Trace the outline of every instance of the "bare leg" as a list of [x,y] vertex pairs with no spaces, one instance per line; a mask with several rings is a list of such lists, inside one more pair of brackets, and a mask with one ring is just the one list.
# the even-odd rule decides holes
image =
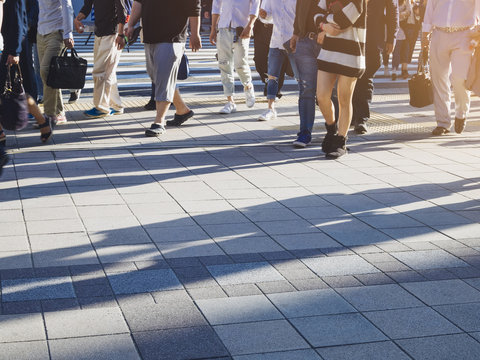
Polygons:
[[338,82],[337,89],[339,104],[339,111],[338,134],[342,136],[346,137],[350,124],[352,117],[353,111],[352,98],[357,78],[344,76],[340,75],[338,78]]
[[183,100],[179,91],[177,87],[175,90],[173,102],[174,105],[176,110],[176,114],[179,115],[184,115],[190,112],[190,108],[187,106]]
[[157,112],[156,117],[154,122],[161,125],[165,126],[165,118],[171,103],[167,101],[156,101],[156,110]]
[[[33,98],[29,95],[27,97],[27,102],[29,113],[31,113],[34,117],[37,122],[38,126],[44,124],[46,120],[42,113],[40,109]],[[41,134],[46,134],[50,132],[51,132],[51,128],[48,126],[41,128],[40,129]]]
[[335,111],[334,106],[331,100],[331,96],[334,85],[338,75],[318,70],[317,79],[317,98],[318,104],[323,115],[327,125],[331,125],[335,123]]

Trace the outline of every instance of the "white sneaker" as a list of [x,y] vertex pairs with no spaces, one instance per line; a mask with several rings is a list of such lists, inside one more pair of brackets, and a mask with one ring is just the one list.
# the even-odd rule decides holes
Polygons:
[[255,96],[254,89],[253,85],[250,85],[250,88],[247,89],[243,92],[245,92],[246,102],[247,107],[250,108],[254,106],[255,104]]
[[276,111],[272,109],[269,109],[261,115],[258,119],[260,121],[268,121],[275,120],[277,116],[277,112]]
[[237,108],[236,109],[236,104],[231,102],[227,102],[223,108],[218,112],[221,114],[229,114],[235,112],[236,112]]

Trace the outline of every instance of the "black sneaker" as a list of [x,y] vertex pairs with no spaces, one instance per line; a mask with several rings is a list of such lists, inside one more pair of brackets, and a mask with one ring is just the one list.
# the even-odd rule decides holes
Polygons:
[[69,104],[73,104],[79,99],[80,93],[81,90],[75,90],[70,93],[70,97],[68,101]]
[[148,137],[156,137],[161,135],[166,132],[165,128],[163,125],[155,123],[153,123],[150,128],[145,131],[145,135]]
[[156,102],[153,100],[151,100],[144,106],[145,110],[156,110]]
[[326,158],[331,159],[336,159],[343,156],[347,154],[347,149],[346,145],[347,137],[344,137],[340,135],[334,135],[332,138],[331,146],[327,153],[326,154]]
[[354,129],[355,133],[360,135],[365,134],[369,131],[368,130],[366,123],[359,123],[355,125]]
[[195,115],[193,111],[191,109],[188,113],[181,115],[175,114],[173,120],[168,120],[166,123],[167,126],[179,126],[181,125],[189,119],[193,117]]

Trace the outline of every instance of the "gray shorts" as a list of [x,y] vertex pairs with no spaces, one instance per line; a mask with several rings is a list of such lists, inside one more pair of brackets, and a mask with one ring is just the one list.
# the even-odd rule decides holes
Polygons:
[[155,85],[155,101],[162,101],[173,102],[173,100],[176,84],[178,71],[185,48],[185,43],[156,43],[154,44],[145,44],[145,48],[147,71],[152,81]]

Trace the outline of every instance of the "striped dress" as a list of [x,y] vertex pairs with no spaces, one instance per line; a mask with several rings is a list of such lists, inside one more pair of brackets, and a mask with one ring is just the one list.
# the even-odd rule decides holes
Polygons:
[[332,23],[336,24],[344,31],[336,36],[326,35],[321,50],[317,59],[318,69],[327,72],[352,77],[361,77],[365,70],[365,52],[366,30],[366,5],[367,0],[319,0],[318,5],[322,13],[326,13],[326,15],[317,15],[316,23]]

